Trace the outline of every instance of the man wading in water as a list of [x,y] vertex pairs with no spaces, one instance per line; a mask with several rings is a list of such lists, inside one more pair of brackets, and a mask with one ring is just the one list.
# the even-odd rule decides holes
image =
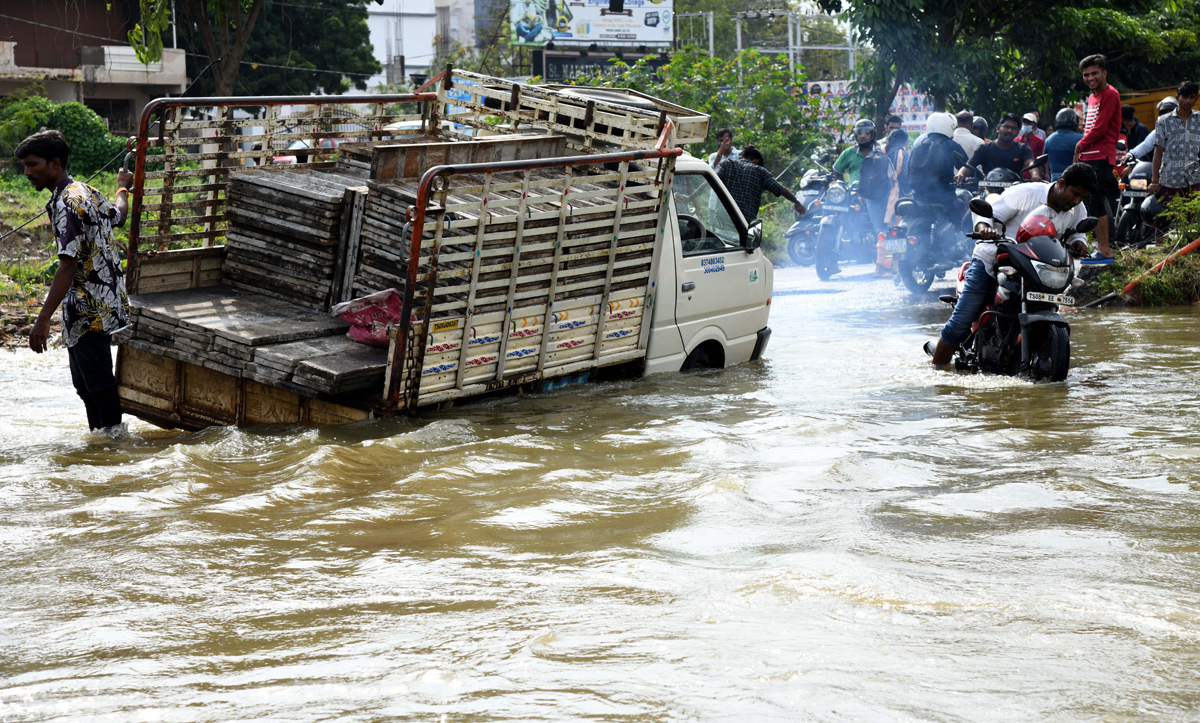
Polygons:
[[64,135],[56,130],[41,130],[22,141],[14,151],[28,179],[38,191],[51,189],[51,197],[46,207],[55,239],[59,264],[43,306],[30,332],[30,348],[37,354],[47,349],[51,316],[61,303],[63,336],[67,345],[73,385],[85,404],[89,426],[93,431],[121,424],[122,410],[112,366],[111,335],[130,324],[124,277],[113,236],[113,227],[123,225],[128,213],[128,191],[133,175],[126,171],[119,172],[116,199],[112,204],[97,190],[74,179],[67,173],[70,149]]

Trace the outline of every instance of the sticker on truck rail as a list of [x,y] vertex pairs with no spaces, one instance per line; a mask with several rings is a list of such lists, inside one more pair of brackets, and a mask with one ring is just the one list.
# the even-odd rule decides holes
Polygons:
[[723,256],[721,257],[701,259],[701,267],[705,274],[723,272],[725,269],[725,260]]

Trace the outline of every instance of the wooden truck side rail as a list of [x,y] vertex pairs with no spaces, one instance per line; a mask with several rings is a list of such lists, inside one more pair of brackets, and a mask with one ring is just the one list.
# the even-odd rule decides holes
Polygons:
[[[279,170],[289,166],[271,166],[272,157],[286,155],[297,141],[315,146],[323,139],[379,139],[394,134],[385,127],[401,121],[419,121],[424,133],[431,104],[437,101],[436,93],[342,96],[315,104],[313,98],[292,96],[266,97],[162,98],[149,102],[140,116],[135,149],[136,162],[131,200],[127,286],[131,293],[139,293],[139,265],[144,251],[161,252],[180,247],[217,245],[223,237],[225,200],[229,174],[249,161],[261,168]],[[311,168],[333,167],[318,147],[300,150],[296,163]],[[233,110],[239,108],[262,109],[263,118],[234,119]],[[246,151],[238,150],[239,143],[253,143],[262,147]],[[289,116],[288,107],[311,106],[308,110]],[[262,133],[238,134],[242,128],[262,128]],[[161,163],[161,169],[151,170],[148,166]]]
[[[523,252],[537,246],[524,236],[526,221],[557,215],[557,224],[545,230],[555,236],[544,240],[554,253],[546,283],[545,306],[536,317],[542,340],[537,366],[531,373],[506,376],[506,335],[502,338],[494,378],[473,385],[491,389],[544,378],[554,365],[546,367],[549,332],[554,316],[569,217],[582,199],[571,195],[572,169],[581,167],[616,168],[615,172],[582,177],[594,183],[616,182],[612,188],[591,193],[594,211],[611,214],[611,227],[597,232],[605,241],[602,291],[593,305],[597,310],[591,360],[599,360],[609,318],[617,256],[623,236],[622,217],[627,210],[650,212],[653,223],[645,249],[651,252],[647,280],[638,297],[626,303],[637,307],[640,324],[631,360],[646,350],[664,225],[668,207],[666,189],[670,188],[675,160],[683,151],[672,146],[673,124],[665,120],[654,149],[549,159],[432,167],[423,174],[399,242],[412,231],[401,323],[394,338],[385,397],[393,408],[414,411],[423,402],[421,389],[438,291],[441,249],[447,229],[464,231],[476,241],[465,299],[453,310],[447,323],[460,322],[463,330],[471,328],[484,239],[491,214],[504,206],[515,211],[518,240],[510,262],[509,298],[514,297]],[[440,401],[468,394],[466,343],[460,344],[461,355],[454,371],[454,391],[438,395]],[[506,188],[495,180],[506,174],[513,175],[507,190],[519,192],[519,197],[499,201],[495,196]],[[565,173],[541,183],[531,179],[534,171],[551,169]],[[452,178],[482,176],[483,181],[453,189]],[[507,329],[513,321],[516,304],[510,301],[499,328]],[[533,190],[541,191],[536,201],[552,210],[535,213],[530,207]],[[452,190],[473,200],[455,203],[447,201]],[[427,223],[437,229],[433,239],[423,239]],[[448,221],[448,214],[471,215],[460,221]],[[568,373],[571,369],[561,368],[554,373]]]

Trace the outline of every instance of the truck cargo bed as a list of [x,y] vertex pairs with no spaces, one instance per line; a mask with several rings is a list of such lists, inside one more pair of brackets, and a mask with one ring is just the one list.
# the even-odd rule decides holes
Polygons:
[[[423,132],[410,138],[355,140],[333,164],[313,153],[312,162],[286,167],[221,168],[219,156],[204,184],[179,184],[179,178],[196,170],[173,170],[174,162],[213,155],[180,153],[181,138],[159,137],[167,153],[163,199],[186,188],[205,189],[222,212],[207,234],[226,243],[220,248],[173,250],[162,245],[175,237],[171,203],[154,204],[158,220],[142,219],[141,194],[136,191],[130,265],[134,323],[117,366],[122,392],[132,411],[157,423],[196,428],[207,423],[240,424],[285,417],[318,424],[313,416],[356,418],[374,413],[391,414],[491,390],[639,359],[645,355],[674,159],[674,123],[663,113],[613,106],[546,88],[522,97],[512,84],[496,85],[494,79],[447,71],[437,94],[416,94],[404,100],[424,103]],[[335,303],[389,289],[399,292],[403,304],[386,349],[366,347],[344,337],[348,326],[328,313]],[[465,104],[476,128],[502,95],[511,109],[529,106],[531,115],[491,126],[502,134],[471,139],[443,132],[438,117]],[[262,386],[272,388],[285,414],[248,412],[249,400],[263,398]],[[540,124],[563,135],[532,135],[512,132],[523,123]],[[205,395],[233,399],[219,413],[195,401]],[[171,99],[167,109],[224,101]],[[708,128],[706,119],[687,116],[689,133]],[[139,147],[139,182],[144,185],[148,155]],[[456,82],[469,88],[469,98],[447,95]],[[203,123],[176,120],[177,130]],[[223,154],[230,161],[245,153],[231,150]],[[221,385],[237,391],[212,394]],[[149,369],[152,383],[137,378]],[[141,241],[154,247],[137,254]],[[138,139],[154,146],[147,132]]]

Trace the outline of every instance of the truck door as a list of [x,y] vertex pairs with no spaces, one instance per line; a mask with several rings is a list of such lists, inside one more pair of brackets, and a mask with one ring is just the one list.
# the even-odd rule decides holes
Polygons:
[[768,288],[761,248],[748,253],[743,245],[746,234],[745,221],[711,172],[680,172],[674,177],[672,195],[676,210],[681,254],[678,260],[676,320],[687,353],[709,338],[721,341],[727,365],[750,358],[758,331],[766,325]]

